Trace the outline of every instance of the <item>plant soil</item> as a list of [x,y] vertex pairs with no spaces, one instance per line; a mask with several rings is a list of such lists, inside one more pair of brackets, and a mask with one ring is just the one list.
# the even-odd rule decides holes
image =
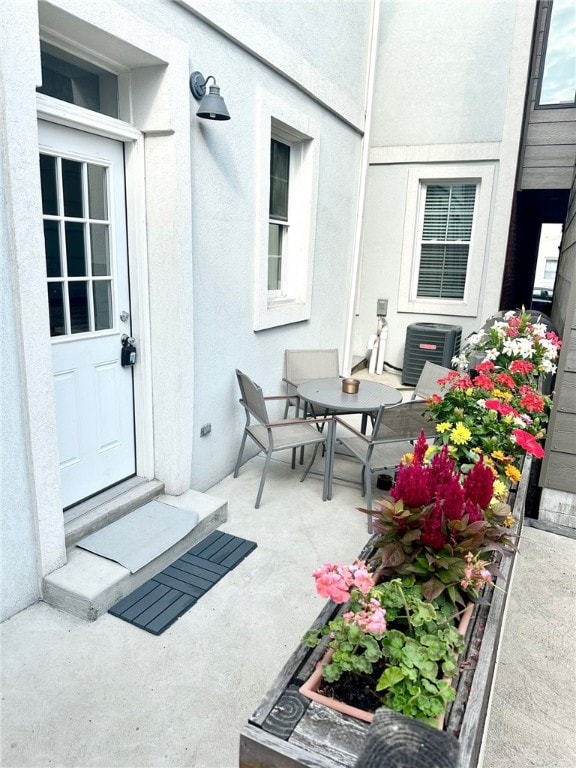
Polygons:
[[370,712],[375,712],[382,704],[381,697],[375,691],[376,684],[384,669],[385,664],[376,664],[371,675],[354,675],[345,673],[336,682],[328,683],[323,679],[318,691],[321,694],[349,705]]

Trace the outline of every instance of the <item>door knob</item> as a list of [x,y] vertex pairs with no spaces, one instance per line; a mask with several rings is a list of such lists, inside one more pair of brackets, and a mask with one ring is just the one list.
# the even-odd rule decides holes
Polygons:
[[125,311],[121,311],[120,314],[120,319],[122,322],[126,322],[130,319],[130,315],[129,312]]

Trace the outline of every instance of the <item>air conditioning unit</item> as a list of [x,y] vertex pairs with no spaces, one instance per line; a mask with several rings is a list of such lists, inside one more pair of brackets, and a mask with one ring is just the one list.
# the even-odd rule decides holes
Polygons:
[[429,361],[450,368],[452,358],[458,354],[460,350],[462,331],[460,326],[433,323],[414,323],[407,326],[402,376],[402,384],[415,386],[426,362]]

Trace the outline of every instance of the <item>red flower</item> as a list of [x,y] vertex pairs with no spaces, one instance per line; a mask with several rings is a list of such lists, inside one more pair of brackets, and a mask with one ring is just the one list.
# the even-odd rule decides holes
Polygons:
[[489,373],[495,369],[494,363],[490,360],[486,360],[476,365],[476,371],[479,373]]
[[437,489],[437,493],[442,499],[442,510],[445,518],[451,520],[458,520],[462,518],[465,498],[464,491],[457,478],[454,475],[447,484],[440,489]]
[[544,450],[537,441],[533,435],[521,429],[515,429],[512,433],[518,445],[526,451],[538,458],[543,458],[545,454]]
[[467,389],[473,386],[471,378],[468,376],[464,376],[456,380],[452,380],[451,389]]
[[542,412],[544,409],[544,400],[538,395],[534,393],[530,392],[525,394],[520,401],[520,407],[524,408],[531,412]]
[[494,390],[494,384],[492,380],[488,376],[484,374],[479,374],[481,375],[476,376],[473,381],[474,385],[488,391]]
[[437,394],[432,394],[432,395],[428,397],[426,401],[428,405],[429,404],[439,404],[442,400],[442,398]]
[[429,476],[426,468],[417,464],[411,464],[400,467],[397,474],[396,481],[390,492],[391,497],[397,501],[401,499],[405,506],[412,508],[424,506],[432,502],[433,492],[430,486]]
[[515,383],[513,379],[509,374],[505,373],[500,373],[495,377],[498,384],[505,387],[509,389],[514,389]]
[[522,360],[513,360],[510,365],[510,372],[525,375],[529,373],[533,370],[534,366],[531,362]]
[[484,516],[479,506],[470,500],[466,500],[464,507],[464,514],[468,516],[468,523],[471,524],[480,520],[484,520]]
[[444,385],[450,383],[455,379],[459,378],[459,374],[456,370],[451,370],[443,377],[438,379],[437,381],[440,385]]
[[512,407],[506,403],[502,402],[498,400],[485,400],[485,407],[489,409],[497,412],[504,416],[510,415],[517,416],[519,415],[517,411]]
[[422,529],[421,540],[424,545],[435,550],[440,550],[447,542],[447,536],[442,530],[442,513],[438,500],[430,513],[424,519]]
[[463,486],[466,499],[471,501],[482,509],[486,509],[490,503],[493,495],[494,477],[492,470],[488,465],[484,464],[482,455],[479,460],[466,475]]
[[561,348],[562,344],[561,340],[559,338],[554,332],[550,331],[545,334],[545,338],[549,340],[559,349]]

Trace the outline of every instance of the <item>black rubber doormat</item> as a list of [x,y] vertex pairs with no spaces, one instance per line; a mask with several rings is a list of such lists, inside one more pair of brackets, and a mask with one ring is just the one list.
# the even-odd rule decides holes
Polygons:
[[258,545],[254,542],[222,532],[215,531],[195,546],[164,570],[109,609],[109,613],[150,633],[160,635],[201,598],[218,581],[247,557]]

